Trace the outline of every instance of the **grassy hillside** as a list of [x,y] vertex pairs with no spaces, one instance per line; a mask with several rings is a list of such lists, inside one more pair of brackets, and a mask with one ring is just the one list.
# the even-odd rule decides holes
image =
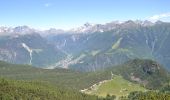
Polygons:
[[85,91],[85,93],[90,94],[94,94],[100,96],[105,97],[109,94],[110,95],[115,95],[116,97],[127,96],[130,92],[137,91],[146,91],[146,89],[145,88],[140,86],[139,84],[135,84],[124,79],[120,76],[115,75],[112,79],[113,80],[108,80],[100,84],[95,85],[93,88],[89,88],[89,89]]
[[19,65],[11,64],[3,62],[0,62],[0,76],[19,80],[36,80],[49,82],[54,85],[60,85],[79,90],[82,89],[87,88],[101,81],[110,79],[111,77],[111,72],[115,73],[114,74],[123,76],[125,79],[135,83],[138,83],[150,89],[158,89],[168,84],[170,78],[169,74],[162,66],[155,62],[150,60],[145,60],[135,59],[137,60],[132,60],[124,64],[119,66],[111,67],[108,69],[101,71],[84,73],[65,69],[45,69],[37,68],[27,65]]
[[89,87],[94,84],[101,81],[109,78],[110,76],[111,75],[104,74],[100,72],[95,72],[83,73],[70,70],[64,69],[45,69],[37,68],[27,65],[21,65],[11,64],[4,62],[0,62],[0,76],[12,79],[23,80],[30,80],[43,81],[48,82],[54,85],[60,85],[71,88],[80,90],[81,89]]
[[[115,76],[112,81],[108,81],[99,86],[97,85],[97,89],[92,89],[88,92],[91,94],[95,94],[100,96],[104,96],[108,94],[119,96],[126,95],[134,91],[145,91],[145,89],[139,85],[133,83],[138,83],[147,88],[152,89],[159,89],[162,87],[167,85],[169,81],[169,73],[165,70],[164,70],[162,66],[153,61],[149,60],[144,60],[136,59],[119,66],[111,67],[108,69],[101,71],[84,73],[71,70],[63,69],[45,69],[37,68],[27,65],[21,65],[11,64],[3,62],[0,62],[0,76],[6,78],[11,79],[22,80],[24,81],[4,81],[3,78],[1,82],[2,84],[2,90],[1,95],[0,97],[4,97],[5,98],[9,96],[9,97],[14,98],[15,95],[20,94],[24,97],[23,98],[28,96],[31,97],[35,95],[38,95],[38,98],[45,95],[49,96],[53,98],[59,93],[61,97],[61,98],[66,95],[62,95],[64,94],[69,95],[67,99],[61,99],[62,100],[67,100],[72,95],[74,100],[78,98],[74,99],[77,95],[81,99],[77,99],[80,100],[96,100],[96,97],[87,96],[87,98],[94,98],[92,99],[86,99],[86,94],[85,95],[75,91],[80,90],[81,90],[89,87],[100,82],[102,82],[105,80],[111,79],[112,75],[110,74],[112,73],[116,75],[121,75],[119,76]],[[33,81],[38,81],[38,85],[33,82],[29,83],[25,82],[26,80]],[[62,90],[63,88],[62,87],[68,88],[72,90]],[[40,83],[39,82],[47,83],[50,85],[44,85]],[[17,93],[18,89],[17,88],[21,89],[21,91]],[[42,93],[38,94],[36,94],[40,92],[36,92],[38,91],[42,91]],[[143,82],[147,82],[147,84],[143,84]],[[131,80],[133,79],[139,79],[137,80]],[[3,86],[4,82],[6,84]],[[49,91],[50,92],[45,92],[45,91]],[[85,99],[82,98],[82,95]],[[12,91],[11,89],[10,87],[12,87]],[[75,95],[71,94],[74,93]],[[169,88],[168,91],[170,91]],[[55,93],[56,90],[56,95]],[[54,91],[54,96],[53,94]],[[23,97],[18,97],[21,98]]]
[[0,81],[0,99],[3,100],[100,100],[95,96],[91,96],[87,95],[71,90],[66,89],[59,87],[54,87],[47,84],[48,83],[32,82],[20,81],[8,80],[1,78]]
[[162,87],[167,85],[168,83],[169,85],[170,80],[170,76],[169,72],[162,67],[162,65],[161,65],[156,62],[151,60],[147,60],[135,59],[136,60],[131,60],[122,65],[119,66],[115,69],[113,69],[114,72],[123,76],[124,79],[137,83],[138,83],[149,89],[160,89]]
[[[107,94],[106,98],[100,98],[96,96],[89,95],[83,94],[79,92],[61,87],[52,86],[47,83],[42,82],[30,81],[23,81],[9,80],[2,78],[0,78],[0,99],[3,100],[114,100],[115,98],[114,96],[108,95]],[[131,92],[130,95],[126,96],[122,96],[121,95],[120,100],[141,100],[145,99],[150,100],[150,99],[157,100],[169,100],[170,96],[169,92],[167,92],[167,88],[165,93],[165,91],[163,92]],[[107,89],[105,88],[109,86],[111,88],[114,87],[111,84],[111,87],[106,83],[107,84],[102,84],[105,86],[101,86],[101,89],[99,87],[100,91],[102,89]],[[115,82],[111,82],[111,83],[115,83],[117,78],[118,79],[120,80],[121,77],[117,76],[119,77],[115,77]],[[136,88],[136,85],[133,87]],[[107,88],[110,90],[112,90],[111,89]],[[119,86],[118,83],[117,86]],[[123,86],[125,86],[124,84]],[[131,90],[133,90],[132,88]],[[143,90],[142,88],[141,90]]]

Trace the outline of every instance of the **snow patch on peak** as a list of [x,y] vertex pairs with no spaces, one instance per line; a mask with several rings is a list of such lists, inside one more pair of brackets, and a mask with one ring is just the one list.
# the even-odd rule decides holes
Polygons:
[[68,31],[75,33],[92,33],[96,31],[95,28],[96,24],[88,23],[88,22],[84,24],[84,25],[77,28],[74,28]]

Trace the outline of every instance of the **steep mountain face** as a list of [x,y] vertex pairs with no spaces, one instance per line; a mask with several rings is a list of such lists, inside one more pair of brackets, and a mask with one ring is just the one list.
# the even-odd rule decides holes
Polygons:
[[[169,62],[170,53],[168,52],[170,48],[168,44],[170,40],[170,23],[159,22],[153,23],[147,21],[143,22],[137,21],[136,22],[132,21],[128,21],[120,24],[112,23],[109,27],[109,24],[106,24],[107,28],[111,27],[111,30],[100,31],[96,31],[92,33],[89,33],[91,32],[85,34],[81,33],[81,34],[76,33],[64,34],[58,34],[51,37],[47,37],[48,40],[56,45],[56,47],[66,52],[66,53],[71,58],[64,63],[67,63],[67,67],[85,71],[94,71],[98,69],[102,69],[108,67],[106,66],[111,66],[120,64],[130,59],[141,58],[147,59],[151,59],[155,60],[164,65],[168,69],[170,69],[169,64],[170,60]],[[61,66],[63,65],[58,65]]]
[[1,36],[0,39],[0,60],[9,61],[7,62],[22,64],[29,64],[41,67],[46,66],[58,61],[59,60],[64,56],[62,52],[59,50],[55,49],[53,45],[48,43],[47,41],[38,34],[36,33],[32,33],[30,34],[26,34],[22,35],[18,34],[13,35]]
[[[160,22],[153,23],[148,21],[132,21],[131,20],[124,22],[113,22],[102,25],[103,24],[91,24],[87,23],[83,26],[78,28],[67,31],[52,29],[44,31],[39,31],[25,26],[21,27],[11,28],[0,27],[0,59],[3,60],[15,63],[23,63],[32,64],[37,66],[41,66],[49,68],[61,67],[66,68],[70,68],[82,71],[95,71],[100,69],[104,69],[110,66],[121,64],[131,59],[139,58],[150,59],[157,61],[163,65],[168,69],[170,69],[170,52],[169,54],[170,49],[169,45],[170,39],[170,23]],[[37,39],[32,33],[36,33],[40,34]],[[3,34],[9,34],[6,36]]]

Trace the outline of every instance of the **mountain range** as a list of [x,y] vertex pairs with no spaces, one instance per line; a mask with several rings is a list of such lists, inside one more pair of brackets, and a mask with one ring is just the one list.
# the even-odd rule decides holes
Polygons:
[[0,60],[20,64],[29,64],[38,67],[50,69],[60,67],[69,69],[73,69],[81,71],[94,71],[106,68],[112,66],[121,64],[132,59],[140,58],[143,59],[151,59],[156,61],[163,65],[166,69],[170,70],[170,52],[169,54],[170,48],[169,44],[170,40],[170,23],[158,21],[154,23],[147,21],[134,21],[130,20],[123,22],[115,21],[110,23],[102,24],[93,24],[87,23],[82,26],[81,27],[65,31],[65,30],[52,29],[43,31],[36,30],[27,26],[21,26],[13,28],[9,27],[0,27]]

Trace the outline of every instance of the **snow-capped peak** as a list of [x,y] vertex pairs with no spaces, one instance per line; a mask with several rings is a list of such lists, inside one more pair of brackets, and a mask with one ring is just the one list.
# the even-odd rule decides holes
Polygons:
[[91,27],[95,25],[96,24],[93,24],[88,22],[84,24],[84,27],[88,28],[86,27]]
[[76,34],[80,33],[83,34],[88,34],[96,32],[101,32],[101,33],[103,32],[112,30],[117,28],[118,27],[122,26],[125,27],[129,27],[139,25],[146,26],[150,26],[158,23],[154,23],[147,20],[143,21],[139,20],[133,21],[134,20],[129,20],[127,21],[113,21],[109,23],[103,24],[96,24],[88,23],[88,22],[77,28],[74,28],[70,30],[64,30],[52,28],[51,29],[42,31],[31,28],[27,26],[20,26],[12,28],[13,27],[0,27],[0,35],[7,35],[16,34],[23,35],[33,33],[38,33],[42,36],[53,35],[66,33],[69,34],[67,33]]
[[22,35],[36,32],[38,31],[34,29],[27,26],[18,26],[13,28],[11,27],[0,27],[0,33],[3,34],[1,33],[5,34],[3,33],[8,34],[18,34]]
[[77,28],[74,28],[68,31],[75,33],[87,33],[91,31],[92,31],[92,30],[95,25],[96,24],[92,24],[87,22],[87,23],[84,24],[84,25]]

